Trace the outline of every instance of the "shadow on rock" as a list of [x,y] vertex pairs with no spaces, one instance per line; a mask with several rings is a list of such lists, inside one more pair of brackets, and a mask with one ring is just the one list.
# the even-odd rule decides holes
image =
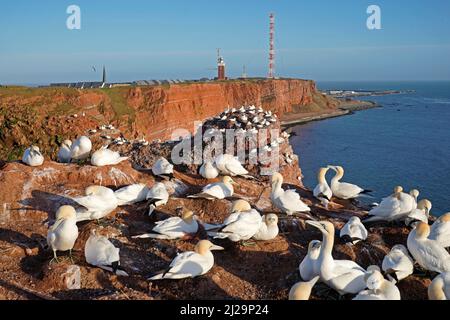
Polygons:
[[20,210],[27,210],[42,211],[47,213],[48,215],[47,221],[53,220],[56,212],[59,207],[65,205],[70,205],[76,207],[80,207],[77,203],[69,197],[38,190],[33,190],[31,194],[33,197],[25,199],[19,201],[20,204],[24,206],[24,208],[20,208]]

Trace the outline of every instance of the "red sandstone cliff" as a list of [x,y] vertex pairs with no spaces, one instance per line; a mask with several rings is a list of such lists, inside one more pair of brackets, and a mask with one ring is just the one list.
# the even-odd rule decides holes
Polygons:
[[233,107],[248,104],[262,105],[264,109],[272,110],[281,116],[284,112],[291,112],[294,106],[302,106],[310,104],[313,100],[313,95],[317,93],[314,81],[294,80],[275,80],[275,81],[206,83],[205,84],[175,85],[168,88],[159,87],[137,88],[131,89],[127,98],[128,105],[135,109],[137,114],[134,124],[134,131],[145,133],[147,137],[152,138],[160,137],[169,138],[172,131],[177,128],[185,128],[192,131],[194,121],[202,120],[220,113],[228,106]]
[[308,80],[287,79],[283,80],[256,80],[195,83],[142,87],[127,87],[107,89],[90,89],[84,90],[61,88],[0,88],[0,159],[18,159],[25,148],[36,142],[46,154],[53,154],[59,144],[66,138],[72,139],[101,124],[112,123],[129,138],[135,138],[145,136],[147,140],[170,138],[174,129],[181,128],[194,131],[194,121],[202,121],[223,111],[227,106],[236,107],[246,104],[254,104],[273,111],[281,117],[286,113],[297,111],[320,99],[323,108],[336,108],[337,102],[321,95],[316,89],[315,82]]

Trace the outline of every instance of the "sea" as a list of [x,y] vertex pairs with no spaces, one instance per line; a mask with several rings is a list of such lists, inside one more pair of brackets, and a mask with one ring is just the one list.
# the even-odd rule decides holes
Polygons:
[[[433,207],[430,214],[438,216],[450,211],[450,80],[439,82],[318,82],[318,88],[322,90],[400,90],[408,93],[379,96],[369,96],[356,99],[373,101],[379,104],[381,108],[359,111],[351,115],[298,125],[291,129],[297,134],[290,139],[299,160],[304,177],[303,181],[306,186],[312,189],[317,184],[316,173],[319,168],[330,164],[344,166],[345,175],[342,181],[354,183],[366,189],[373,190],[373,198],[361,199],[365,203],[379,202],[382,198],[392,194],[394,186],[401,185],[406,191],[416,187],[420,192],[420,199],[425,198],[431,200]],[[329,182],[332,178],[334,171],[330,170],[327,176]]]

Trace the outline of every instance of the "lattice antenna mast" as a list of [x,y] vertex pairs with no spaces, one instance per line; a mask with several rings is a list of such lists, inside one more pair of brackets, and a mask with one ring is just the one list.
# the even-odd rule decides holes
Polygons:
[[270,39],[269,52],[269,69],[268,78],[274,78],[275,70],[275,48],[274,44],[275,30],[275,17],[273,13],[271,13],[270,16],[270,34],[269,41]]

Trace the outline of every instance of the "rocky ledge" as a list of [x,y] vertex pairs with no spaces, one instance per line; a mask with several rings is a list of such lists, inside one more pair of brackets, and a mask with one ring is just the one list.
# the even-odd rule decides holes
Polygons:
[[[140,182],[150,186],[156,182],[148,168],[153,164],[155,156],[167,153],[171,149],[165,144],[154,144],[127,151],[132,159],[115,166],[95,167],[85,164],[61,164],[46,160],[42,166],[33,168],[18,162],[3,163],[0,173],[0,299],[287,299],[290,287],[299,280],[298,265],[306,254],[309,241],[322,238],[320,233],[306,226],[302,217],[279,215],[280,234],[275,239],[246,246],[221,240],[214,242],[225,247],[225,251],[215,252],[215,265],[206,275],[193,279],[149,283],[146,279],[153,272],[163,269],[178,252],[192,249],[198,239],[182,241],[135,239],[131,236],[150,230],[153,222],[146,214],[148,209],[144,203],[118,208],[99,223],[95,221],[78,223],[80,234],[75,245],[73,262],[64,257],[60,263],[49,264],[53,253],[45,249],[48,226],[55,218],[55,213],[60,205],[70,203],[70,197],[81,195],[87,186],[95,184],[106,186],[115,190],[123,186]],[[171,196],[167,204],[157,209],[156,216],[157,220],[176,215],[178,207],[191,209],[206,223],[218,223],[228,216],[232,200],[236,198],[246,199],[262,213],[271,212],[280,213],[271,205],[269,177],[250,171],[257,179],[234,178],[238,184],[233,199],[219,200],[187,199],[187,195],[197,192],[205,185],[216,180],[206,180],[197,174],[196,167],[175,166],[175,180],[165,182]],[[402,227],[382,225],[370,228],[368,239],[353,246],[345,245],[336,238],[333,255],[337,259],[352,259],[365,268],[372,264],[380,265],[383,258],[394,244],[405,244],[409,229]],[[315,218],[331,221],[338,230],[352,216],[364,216],[367,212],[346,201],[333,200],[327,211],[301,183],[301,173],[296,156],[288,159],[280,157],[280,172],[285,178],[284,188],[294,188],[310,207]],[[121,277],[87,264],[84,257],[84,245],[92,229],[110,238],[114,245],[120,248],[121,264],[130,276]],[[403,299],[426,299],[430,278],[415,273],[398,284]],[[312,299],[337,299],[338,295],[321,285],[313,288]],[[281,154],[293,153],[288,142],[281,147]]]

